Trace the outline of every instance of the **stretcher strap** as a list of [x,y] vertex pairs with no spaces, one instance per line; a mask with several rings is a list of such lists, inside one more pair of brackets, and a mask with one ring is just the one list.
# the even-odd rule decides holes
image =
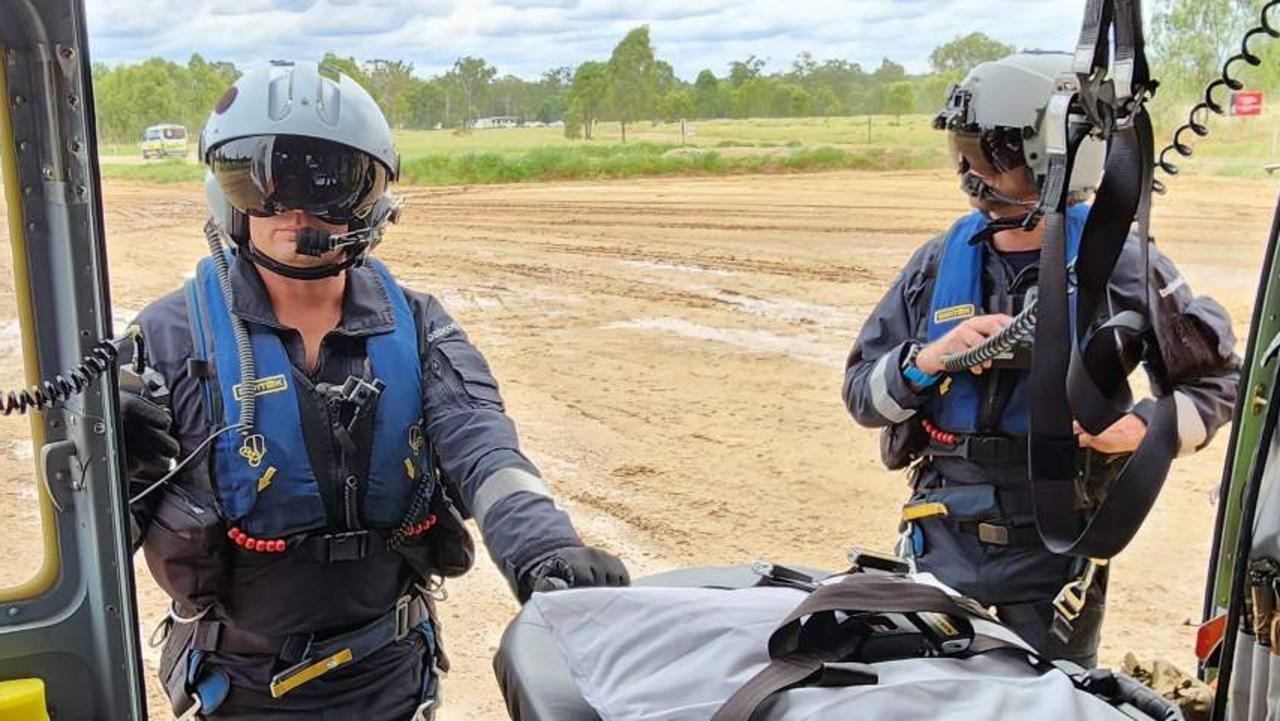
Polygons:
[[[749,721],[764,702],[776,693],[799,686],[840,686],[873,685],[879,681],[876,670],[868,664],[847,660],[861,638],[842,640],[831,637],[829,624],[810,622],[821,614],[846,613],[885,613],[934,612],[984,621],[995,621],[982,607],[971,599],[953,596],[937,588],[899,577],[879,574],[852,574],[835,583],[821,586],[810,594],[775,630],[768,643],[771,662],[731,696],[713,715],[711,721]],[[1009,648],[1032,656],[1027,646],[990,636],[977,635],[964,657]]]

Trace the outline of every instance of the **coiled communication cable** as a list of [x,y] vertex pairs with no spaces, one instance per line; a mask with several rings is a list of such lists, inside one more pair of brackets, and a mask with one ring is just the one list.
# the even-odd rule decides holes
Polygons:
[[237,357],[240,374],[241,397],[239,401],[239,427],[241,434],[249,434],[254,427],[256,409],[255,398],[255,364],[248,330],[244,322],[230,310],[233,308],[232,294],[227,257],[221,238],[221,232],[211,217],[206,222],[204,229],[212,260],[231,320],[237,351]]
[[[1259,23],[1244,34],[1239,52],[1231,56],[1224,62],[1220,77],[1213,80],[1206,86],[1201,101],[1195,104],[1188,113],[1187,121],[1174,131],[1172,142],[1159,153],[1157,166],[1171,177],[1179,174],[1179,167],[1168,157],[1172,151],[1185,158],[1191,157],[1195,149],[1184,140],[1184,134],[1189,131],[1200,137],[1207,137],[1209,130],[1207,124],[1208,114],[1227,115],[1227,107],[1215,98],[1215,94],[1221,87],[1234,92],[1244,88],[1244,83],[1231,73],[1233,66],[1241,62],[1256,67],[1262,65],[1262,58],[1249,48],[1251,41],[1257,36],[1266,35],[1272,38],[1280,38],[1280,31],[1270,21],[1270,12],[1280,5],[1280,0],[1267,0],[1259,14]],[[1156,192],[1163,193],[1167,187],[1157,179],[1152,187]]]
[[0,404],[0,415],[7,416],[48,409],[84,391],[91,383],[99,378],[113,366],[119,355],[118,340],[103,340],[92,347],[79,365],[69,371],[20,390],[12,390],[5,393]]
[[1030,296],[1023,309],[1009,325],[980,344],[960,353],[944,356],[942,362],[946,372],[960,372],[980,365],[1011,351],[1020,344],[1030,341],[1036,329],[1036,299]]

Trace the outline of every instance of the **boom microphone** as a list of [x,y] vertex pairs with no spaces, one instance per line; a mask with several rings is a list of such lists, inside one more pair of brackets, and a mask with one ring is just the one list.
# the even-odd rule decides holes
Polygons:
[[318,228],[306,227],[298,231],[296,237],[297,252],[302,255],[319,257],[337,248],[340,238]]

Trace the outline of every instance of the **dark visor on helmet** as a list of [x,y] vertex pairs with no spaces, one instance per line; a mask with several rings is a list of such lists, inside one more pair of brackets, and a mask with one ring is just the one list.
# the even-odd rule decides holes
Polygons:
[[954,161],[961,172],[972,170],[980,175],[991,177],[1026,165],[1021,132],[1013,128],[996,128],[984,130],[952,129],[948,132],[948,145]]
[[245,214],[264,217],[290,210],[303,210],[328,223],[346,224],[355,218],[363,217],[386,189],[388,178],[387,169],[370,155],[341,144],[312,138],[284,135],[266,135],[234,139],[210,150],[208,162],[221,190],[231,205]]

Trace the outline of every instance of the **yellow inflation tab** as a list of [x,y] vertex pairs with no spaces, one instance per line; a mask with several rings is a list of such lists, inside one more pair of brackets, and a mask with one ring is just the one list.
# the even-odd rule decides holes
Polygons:
[[413,463],[411,459],[406,458],[404,462],[405,467],[407,475],[410,479],[416,479],[416,470]]
[[281,673],[274,677],[270,685],[270,690],[273,698],[279,698],[290,691],[335,669],[352,661],[353,657],[350,649],[344,649],[329,657],[305,666],[296,666]]
[[924,518],[936,516],[944,516],[948,515],[948,510],[946,504],[939,502],[926,502],[904,506],[902,513],[902,520],[907,521],[912,521]]
[[7,681],[0,681],[0,721],[49,721],[46,704],[44,682],[37,678],[30,678]]
[[257,491],[260,493],[266,489],[271,483],[273,478],[276,473],[276,467],[270,466],[259,479],[257,483]]

